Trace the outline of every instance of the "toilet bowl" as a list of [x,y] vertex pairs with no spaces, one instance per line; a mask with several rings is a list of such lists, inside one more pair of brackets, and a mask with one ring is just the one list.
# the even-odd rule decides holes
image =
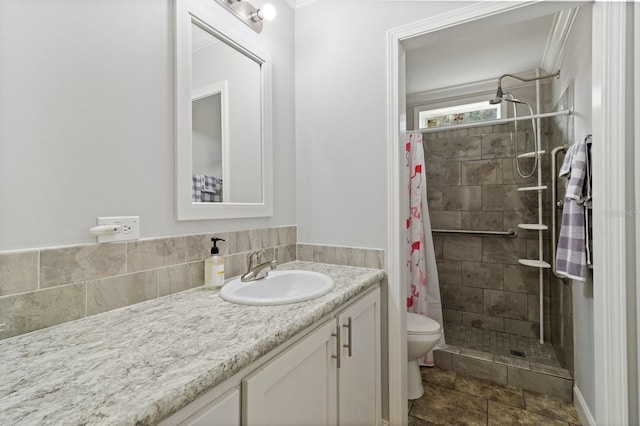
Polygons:
[[438,322],[425,316],[413,313],[407,313],[408,369],[408,399],[418,399],[423,395],[424,391],[418,361],[423,355],[434,348],[441,338],[441,328]]

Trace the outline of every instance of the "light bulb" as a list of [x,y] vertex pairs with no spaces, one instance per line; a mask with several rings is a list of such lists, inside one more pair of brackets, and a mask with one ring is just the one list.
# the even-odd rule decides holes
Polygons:
[[267,21],[273,20],[276,16],[277,12],[274,6],[270,4],[265,4],[262,8],[258,10],[257,14],[260,19],[269,20]]

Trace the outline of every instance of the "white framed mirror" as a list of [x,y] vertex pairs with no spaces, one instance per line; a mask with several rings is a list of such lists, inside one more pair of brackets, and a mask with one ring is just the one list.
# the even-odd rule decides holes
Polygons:
[[176,122],[175,152],[176,158],[175,180],[176,220],[196,220],[270,216],[273,212],[273,178],[271,120],[271,67],[268,55],[257,46],[257,35],[250,34],[243,28],[234,28],[235,21],[220,19],[229,12],[215,3],[192,0],[176,0],[175,52]]

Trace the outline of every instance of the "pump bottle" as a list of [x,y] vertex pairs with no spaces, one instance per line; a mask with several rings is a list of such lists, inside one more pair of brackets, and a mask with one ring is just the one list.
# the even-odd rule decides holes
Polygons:
[[211,249],[211,257],[205,260],[205,269],[204,273],[205,277],[204,289],[213,289],[222,287],[224,284],[224,258],[219,255],[219,249],[216,245],[218,241],[225,241],[224,239],[218,238],[212,238],[213,246]]

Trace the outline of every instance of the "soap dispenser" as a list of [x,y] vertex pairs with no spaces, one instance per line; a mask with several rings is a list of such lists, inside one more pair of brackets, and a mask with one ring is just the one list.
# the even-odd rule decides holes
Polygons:
[[211,289],[223,287],[225,278],[224,275],[224,258],[219,255],[219,249],[216,245],[218,241],[225,241],[224,239],[218,238],[212,238],[213,246],[211,249],[211,257],[205,260],[205,278],[204,289]]

